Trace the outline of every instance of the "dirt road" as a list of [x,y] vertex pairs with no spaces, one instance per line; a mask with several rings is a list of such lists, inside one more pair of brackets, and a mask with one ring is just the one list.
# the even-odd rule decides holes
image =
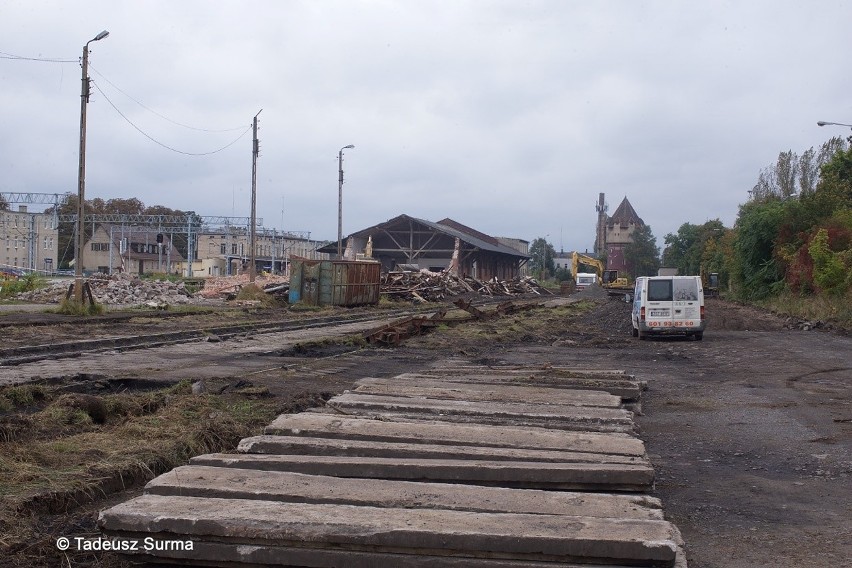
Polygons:
[[625,369],[648,382],[639,423],[658,476],[655,494],[664,500],[667,516],[682,530],[691,568],[852,567],[852,341],[846,335],[786,330],[782,318],[733,304],[712,300],[707,304],[709,327],[702,342],[674,338],[640,341],[630,337],[629,305],[611,300],[573,321],[551,321],[551,329],[520,332],[513,343],[501,336],[502,323],[491,324],[493,340],[472,345],[463,338],[477,335],[462,328],[409,342],[404,351],[420,354],[442,348],[449,354],[489,364],[546,363]]
[[[299,335],[271,341],[248,338],[213,349],[216,382],[249,379],[257,387],[266,387],[281,405],[307,395],[341,392],[362,376],[384,376],[411,371],[448,359],[485,364],[549,364],[624,369],[649,383],[638,422],[657,474],[656,495],[664,501],[666,514],[682,531],[691,568],[799,567],[852,566],[852,490],[852,338],[822,331],[790,331],[774,316],[719,301],[708,301],[709,328],[702,342],[673,339],[639,341],[630,337],[629,308],[624,302],[604,301],[585,311],[572,308],[542,309],[520,313],[500,320],[450,327],[409,341],[397,349],[340,349],[340,345],[315,345],[309,349],[293,350]],[[144,351],[98,357],[97,372],[100,378],[154,378],[166,382],[181,379],[183,372],[167,372],[170,360],[181,361],[197,350],[183,346],[171,357],[161,350],[145,364]],[[77,512],[77,531],[91,530],[96,505]],[[17,372],[48,378],[54,371],[43,361],[37,369],[22,365]],[[44,518],[44,534],[64,529]],[[257,364],[258,349],[241,347],[262,342],[263,364]],[[56,377],[68,372],[67,360],[55,368]],[[197,378],[199,365],[184,367],[187,374]],[[86,372],[87,359],[77,360],[77,372]],[[89,565],[106,565],[100,556]]]

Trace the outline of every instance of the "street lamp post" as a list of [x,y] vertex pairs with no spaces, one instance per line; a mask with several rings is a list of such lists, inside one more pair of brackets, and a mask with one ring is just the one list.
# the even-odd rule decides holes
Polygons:
[[338,213],[338,229],[337,250],[338,260],[342,255],[342,197],[343,179],[344,181],[342,164],[343,158],[343,149],[354,149],[354,145],[350,144],[340,149],[338,159],[339,157],[339,190]]
[[817,124],[819,127],[830,125],[842,126],[852,128],[852,125],[848,124],[832,122],[820,121],[818,121]]
[[83,289],[83,251],[84,247],[85,181],[86,118],[86,113],[90,90],[89,80],[87,72],[88,64],[88,49],[89,43],[102,40],[108,36],[109,32],[104,30],[86,43],[83,49],[82,64],[82,78],[81,101],[79,157],[78,180],[78,196],[76,230],[77,234],[77,239],[75,257],[75,281],[74,285],[75,301],[82,306],[84,300]]

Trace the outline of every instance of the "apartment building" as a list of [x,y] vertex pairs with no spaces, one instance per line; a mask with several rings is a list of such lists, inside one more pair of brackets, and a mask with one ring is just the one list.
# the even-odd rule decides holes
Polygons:
[[0,211],[0,265],[6,268],[28,271],[41,271],[52,272],[57,268],[58,258],[58,232],[55,217],[51,214],[29,212],[26,205],[19,205],[17,211],[8,210]]

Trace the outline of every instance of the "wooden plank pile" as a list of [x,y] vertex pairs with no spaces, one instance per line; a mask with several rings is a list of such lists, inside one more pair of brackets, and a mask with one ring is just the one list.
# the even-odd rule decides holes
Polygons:
[[540,286],[533,277],[521,277],[508,281],[495,278],[484,282],[469,276],[459,277],[447,272],[438,273],[422,270],[420,271],[390,272],[382,275],[381,284],[381,293],[390,299],[415,301],[419,302],[440,301],[450,297],[472,294],[478,294],[484,296],[513,296],[534,294],[539,295],[553,295],[550,291]]
[[[642,386],[626,373],[556,369],[492,368],[453,363],[420,373],[360,380],[354,390],[331,399],[325,408],[277,418],[262,435],[243,439],[236,454],[207,454],[150,482],[142,496],[102,512],[98,523],[107,537],[126,541],[149,542],[185,540],[192,548],[160,546],[128,552],[134,560],[177,565],[232,567],[253,566],[389,566],[453,568],[466,567],[530,568],[535,567],[686,567],[678,530],[663,518],[661,501],[646,495],[655,477],[642,442],[632,434],[632,419],[622,400],[639,395]],[[573,388],[593,380],[599,389]]]

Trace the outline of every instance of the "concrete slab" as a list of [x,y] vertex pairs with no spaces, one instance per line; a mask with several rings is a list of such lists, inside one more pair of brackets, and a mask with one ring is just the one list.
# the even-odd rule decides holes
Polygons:
[[[273,566],[297,566],[305,568],[327,568],[331,567],[364,568],[390,567],[397,568],[542,568],[553,567],[554,563],[533,561],[507,560],[444,556],[437,552],[417,554],[399,554],[395,552],[369,552],[365,551],[320,549],[294,546],[285,546],[195,541],[192,552],[176,551],[160,551],[157,557],[139,553],[135,554],[133,560],[144,562],[146,566],[162,565],[177,566],[214,566],[218,568],[231,568]],[[588,564],[558,562],[558,568],[589,568]],[[594,564],[595,568],[629,568],[623,564],[608,564]],[[124,536],[140,541],[148,535],[140,533]],[[676,563],[674,568],[686,568],[685,564],[681,565]]]
[[313,503],[342,504],[388,508],[416,508],[456,510],[478,512],[504,512],[611,518],[662,520],[661,502],[657,499],[645,496],[596,493],[552,492],[535,490],[369,479],[354,479],[307,475],[296,473],[200,466],[181,466],[152,480],[145,487],[146,494],[274,501],[297,503]]
[[418,371],[418,373],[439,375],[444,374],[501,374],[505,375],[518,374],[527,374],[573,376],[615,377],[620,376],[631,379],[635,377],[623,369],[606,369],[571,367],[556,365],[544,365],[540,366],[526,365],[498,365],[494,366],[482,365],[451,364],[447,365],[438,365],[434,367]]
[[461,446],[437,444],[382,442],[342,439],[330,439],[288,436],[262,435],[245,438],[240,441],[237,450],[243,453],[302,455],[329,455],[357,457],[410,458],[437,459],[472,459],[476,460],[578,463],[646,463],[643,457],[623,455],[597,454],[581,452],[557,451],[517,448]]
[[633,413],[620,408],[587,407],[572,405],[548,404],[530,404],[518,402],[448,400],[439,400],[424,398],[381,396],[364,393],[356,393],[348,392],[334,397],[327,402],[339,408],[357,408],[395,412],[425,412],[433,414],[453,414],[486,415],[511,419],[522,417],[549,419],[561,418],[581,422],[608,422],[624,424],[631,424],[633,420]]
[[633,413],[624,409],[554,405],[533,405],[517,403],[500,403],[455,401],[379,396],[355,393],[347,393],[328,400],[327,407],[344,414],[372,416],[379,412],[384,418],[398,420],[437,420],[452,422],[518,426],[530,426],[553,429],[581,431],[614,432],[634,432]]
[[593,422],[589,421],[579,422],[569,418],[554,417],[550,418],[520,416],[513,418],[502,416],[459,414],[448,412],[441,414],[419,411],[415,409],[409,412],[398,412],[353,408],[341,409],[331,405],[321,408],[310,409],[305,412],[335,416],[343,416],[372,420],[379,419],[386,422],[421,423],[426,424],[438,423],[457,424],[485,425],[501,427],[529,427],[561,431],[635,434],[635,427],[632,421],[625,423],[616,423],[604,421]]
[[503,386],[453,382],[436,379],[425,379],[414,382],[409,380],[404,382],[396,379],[366,378],[358,381],[357,386],[353,392],[384,396],[403,396],[450,400],[485,401],[550,405],[563,405],[617,408],[621,405],[621,398],[603,391],[575,390],[507,385]]
[[107,536],[138,537],[144,535],[181,535],[192,541],[204,540],[235,545],[228,549],[238,556],[219,560],[245,563],[255,546],[273,545],[285,553],[276,559],[282,565],[292,565],[292,559],[287,556],[287,549],[300,549],[310,555],[313,549],[325,549],[379,552],[392,552],[399,555],[418,555],[522,561],[583,562],[656,566],[674,566],[678,548],[676,529],[663,520],[612,519],[507,513],[476,513],[460,511],[417,509],[395,509],[322,504],[297,504],[265,501],[145,495],[100,513],[98,523]]
[[[537,374],[529,373],[493,374],[474,374],[458,375],[444,374],[438,375],[442,381],[466,384],[506,385],[601,391],[620,397],[624,400],[638,400],[643,389],[641,382],[629,379],[621,375],[587,375],[571,377],[558,376],[545,374]],[[406,373],[396,376],[402,384],[410,380],[412,384],[417,384],[423,380],[434,379],[437,375]]]
[[281,415],[265,428],[265,434],[411,443],[418,443],[538,449],[634,456],[640,457],[645,455],[645,449],[642,441],[625,434],[615,433],[591,433],[558,431],[539,428],[496,427],[484,425],[469,425],[445,423],[419,423],[389,422],[307,413],[293,415]]
[[472,484],[505,487],[557,490],[624,491],[642,492],[651,490],[654,477],[653,469],[648,463],[622,464],[530,462],[434,459],[293,455],[236,454],[209,454],[191,458],[190,465],[281,471],[346,478],[363,478]]

